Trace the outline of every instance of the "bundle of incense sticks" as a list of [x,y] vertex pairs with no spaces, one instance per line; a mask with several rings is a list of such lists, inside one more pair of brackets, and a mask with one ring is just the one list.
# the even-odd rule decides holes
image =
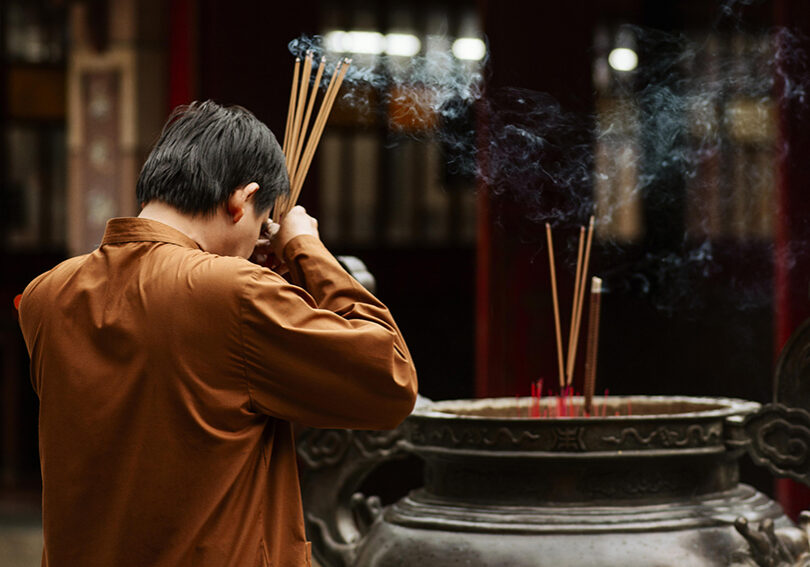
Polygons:
[[318,66],[310,93],[309,89],[314,55],[310,50],[306,55],[301,70],[301,59],[296,57],[294,69],[283,146],[290,185],[289,196],[279,197],[274,205],[273,216],[278,223],[296,204],[327,120],[351,61],[343,58],[336,66],[323,96],[316,118],[310,125],[310,121],[327,60],[322,57]]
[[[609,404],[615,407],[609,416],[633,416],[632,403],[628,398],[623,408],[616,402],[610,403],[609,389],[605,389],[601,407],[591,391],[589,396],[576,393],[572,387],[564,387],[559,394],[555,396],[552,390],[548,389],[548,396],[543,400],[542,388],[543,379],[530,383],[531,394],[524,409],[523,401],[527,399],[516,394],[516,417],[521,418],[575,418],[608,417]],[[598,329],[598,319],[594,327]],[[588,367],[595,369],[595,364]],[[593,385],[593,379],[589,382]],[[586,400],[587,396],[591,400]]]
[[556,334],[559,381],[561,390],[567,386],[571,386],[573,379],[582,314],[594,226],[594,217],[591,215],[586,237],[586,231],[584,227],[580,227],[577,264],[575,276],[567,359],[564,366],[563,349],[559,310],[552,232],[550,224],[546,222],[546,231],[549,259]]

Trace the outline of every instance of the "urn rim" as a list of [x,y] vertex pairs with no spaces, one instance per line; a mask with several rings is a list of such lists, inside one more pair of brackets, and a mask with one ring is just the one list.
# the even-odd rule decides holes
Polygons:
[[[642,409],[649,405],[660,406],[671,404],[679,404],[692,409],[670,413],[638,413],[618,415],[543,417],[529,417],[522,415],[495,414],[487,415],[477,415],[472,412],[484,410],[514,410],[521,402],[525,408],[531,397],[517,397],[467,398],[427,402],[417,406],[410,416],[446,421],[485,422],[502,421],[506,424],[547,422],[588,425],[603,422],[676,421],[685,421],[742,416],[755,412],[761,407],[760,403],[742,399],[726,397],[671,396],[659,395],[623,395],[607,397],[613,406],[625,405],[629,402],[633,408]],[[550,397],[539,400],[541,405],[551,406],[556,398]],[[582,396],[570,396],[576,405],[582,403]],[[605,398],[594,398],[601,404]]]

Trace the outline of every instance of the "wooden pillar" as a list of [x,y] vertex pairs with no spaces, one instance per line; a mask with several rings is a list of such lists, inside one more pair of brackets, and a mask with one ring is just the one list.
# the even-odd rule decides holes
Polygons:
[[142,163],[155,140],[166,117],[168,82],[167,64],[168,38],[168,11],[160,0],[93,0],[72,4],[70,16],[71,43],[68,67],[68,245],[71,254],[85,253],[96,247],[100,241],[108,217],[136,215],[135,183]]

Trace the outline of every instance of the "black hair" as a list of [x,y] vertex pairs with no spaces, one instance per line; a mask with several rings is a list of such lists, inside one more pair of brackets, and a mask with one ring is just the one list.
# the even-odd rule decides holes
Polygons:
[[156,144],[140,172],[136,190],[137,199],[142,205],[152,201],[164,202],[185,213],[194,214],[211,214],[228,199],[235,190],[251,182],[258,182],[259,188],[253,196],[255,212],[269,210],[276,198],[289,192],[289,185],[284,156],[273,133],[248,110],[239,106],[222,106],[210,100],[178,107],[171,113]]

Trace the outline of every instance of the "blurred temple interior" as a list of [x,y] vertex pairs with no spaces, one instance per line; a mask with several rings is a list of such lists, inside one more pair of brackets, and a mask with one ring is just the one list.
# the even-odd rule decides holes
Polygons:
[[[810,145],[807,55],[810,11],[804,0],[623,0],[551,2],[422,1],[274,3],[255,0],[3,0],[0,15],[0,262],[0,564],[30,566],[40,561],[37,400],[28,379],[28,360],[12,302],[32,278],[67,258],[96,248],[108,218],[138,214],[134,191],[138,172],[172,107],[205,98],[249,108],[282,139],[294,56],[309,41],[330,56],[350,55],[358,74],[344,86],[331,115],[300,201],[319,220],[322,238],[334,254],[359,256],[377,280],[377,295],[390,307],[412,350],[423,396],[433,399],[528,395],[531,383],[556,384],[557,365],[544,223],[554,224],[561,306],[571,306],[578,230],[595,214],[592,272],[605,278],[597,392],[729,396],[767,403],[776,356],[794,329],[810,315],[810,171],[805,166]],[[743,480],[774,496],[794,513],[809,503],[756,467],[743,465]],[[384,471],[406,486],[419,472],[415,464]],[[435,61],[450,62],[444,72],[428,72]]]

